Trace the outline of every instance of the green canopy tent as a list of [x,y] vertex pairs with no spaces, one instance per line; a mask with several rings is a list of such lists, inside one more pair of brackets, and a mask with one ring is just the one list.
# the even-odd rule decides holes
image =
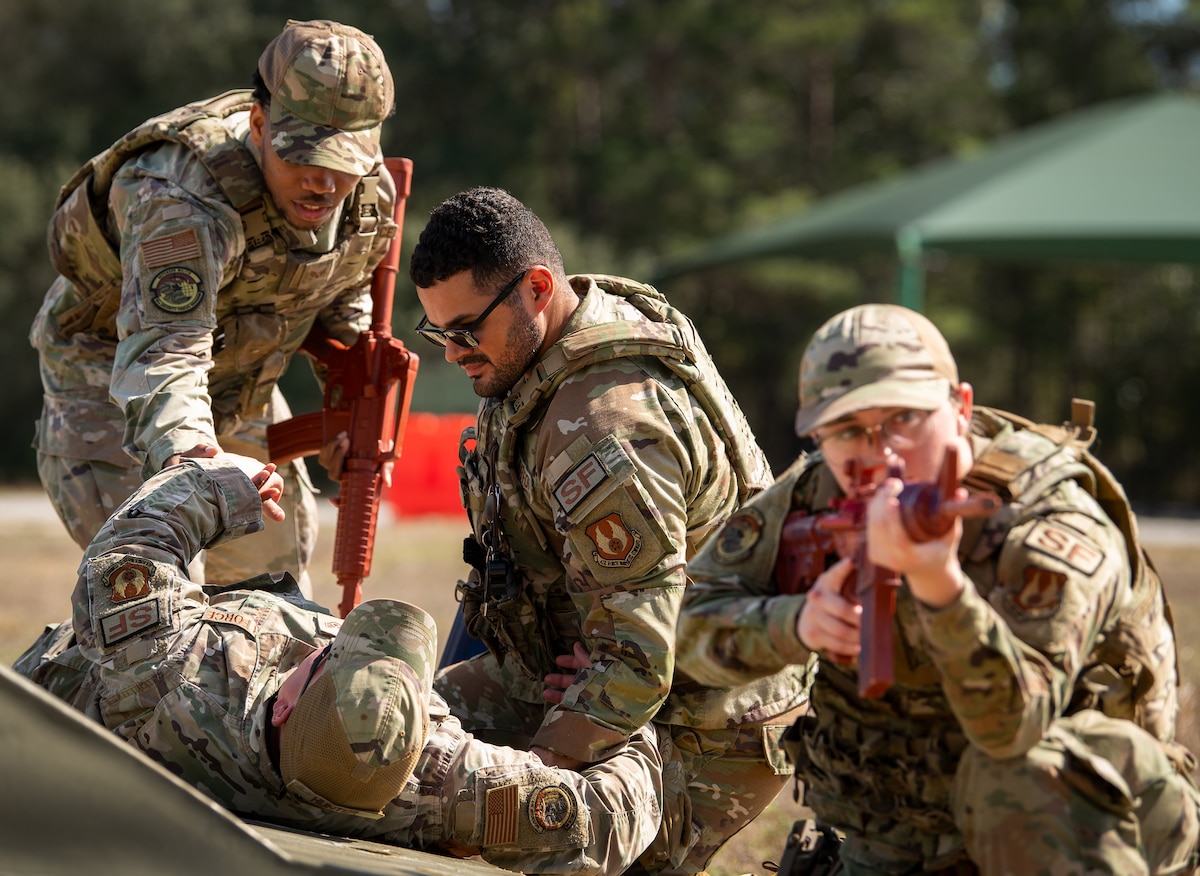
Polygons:
[[658,282],[708,267],[767,256],[792,255],[821,259],[851,256],[870,251],[894,251],[900,261],[898,300],[919,311],[923,306],[923,253],[933,249],[1012,259],[1098,259],[1167,262],[1200,262],[1200,98],[1168,92],[1102,104],[1008,135],[972,158],[934,162],[895,179],[860,186],[829,197],[809,209],[767,225],[715,239],[696,251],[664,260],[654,274]]

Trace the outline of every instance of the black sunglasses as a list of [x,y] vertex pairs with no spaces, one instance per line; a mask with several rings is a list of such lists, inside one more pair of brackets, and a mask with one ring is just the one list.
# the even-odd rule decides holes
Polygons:
[[475,348],[479,346],[479,341],[475,334],[489,314],[516,288],[527,273],[527,268],[510,281],[497,295],[484,311],[470,324],[461,328],[441,329],[428,324],[427,317],[423,316],[415,330],[423,337],[439,347],[445,347],[451,342],[461,347]]

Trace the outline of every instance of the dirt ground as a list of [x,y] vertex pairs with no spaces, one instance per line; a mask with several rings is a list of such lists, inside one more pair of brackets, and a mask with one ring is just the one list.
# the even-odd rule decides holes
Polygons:
[[[0,495],[0,556],[10,572],[0,577],[0,660],[10,665],[46,623],[66,619],[80,553],[56,519],[43,513],[4,512],[5,500],[21,499],[37,507],[40,494],[24,491]],[[402,521],[381,521],[371,574],[364,588],[366,595],[391,597],[419,604],[433,615],[444,635],[450,630],[455,607],[453,596],[454,582],[465,574],[460,547],[466,531],[465,518],[426,517]],[[1200,708],[1194,680],[1200,677],[1200,658],[1195,643],[1200,642],[1200,537],[1191,539],[1191,528],[1147,528],[1147,541],[1167,587],[1175,615],[1181,650],[1184,708],[1179,724],[1180,737],[1195,751],[1200,751]],[[764,873],[763,860],[778,861],[788,828],[804,811],[793,801],[789,785],[761,817],[724,847],[708,870],[715,876]],[[330,571],[333,525],[325,525],[313,568],[315,596],[323,604],[335,606],[342,596]],[[1156,542],[1153,532],[1163,533]]]

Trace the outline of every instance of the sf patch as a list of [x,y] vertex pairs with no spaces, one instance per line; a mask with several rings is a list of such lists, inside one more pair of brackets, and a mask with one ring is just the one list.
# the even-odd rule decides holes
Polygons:
[[151,599],[118,610],[99,619],[99,629],[101,641],[105,647],[110,647],[126,639],[144,632],[158,626],[160,619],[158,599]]
[[714,559],[721,564],[732,564],[740,562],[748,558],[761,537],[765,521],[761,512],[755,508],[745,508],[734,515],[728,520],[718,535],[714,551]]
[[1027,547],[1057,559],[1086,575],[1092,575],[1099,569],[1104,557],[1103,551],[1093,542],[1082,534],[1059,524],[1044,519],[1038,521],[1026,536],[1024,543]]
[[592,561],[605,568],[628,568],[641,551],[643,541],[640,532],[626,525],[620,513],[612,512],[586,527],[585,531],[595,548],[592,553]]
[[577,809],[573,793],[562,784],[541,787],[532,792],[528,801],[528,819],[533,829],[539,833],[563,830],[570,827],[576,819]]
[[592,452],[579,461],[555,488],[554,495],[565,515],[569,515],[610,476],[610,472],[596,452]]
[[131,560],[124,563],[108,572],[105,580],[111,589],[111,598],[114,603],[119,603],[146,596],[150,594],[150,581],[153,575],[153,568],[149,563]]
[[164,269],[154,276],[149,287],[152,302],[163,311],[175,314],[186,313],[195,309],[204,298],[203,280],[197,272],[185,267],[175,266]]
[[1026,618],[1035,619],[1048,617],[1056,613],[1061,603],[1064,588],[1067,582],[1067,574],[1031,565],[1024,570],[1023,583],[1019,590],[1007,596],[1007,600],[1015,613]]

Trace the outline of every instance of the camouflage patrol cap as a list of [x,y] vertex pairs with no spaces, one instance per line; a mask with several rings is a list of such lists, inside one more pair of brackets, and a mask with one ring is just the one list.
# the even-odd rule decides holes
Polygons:
[[394,83],[382,52],[372,37],[353,27],[326,20],[302,21],[289,20],[283,31],[267,46],[260,58],[258,70],[271,94],[270,132],[272,148],[281,159],[294,164],[317,165],[363,177],[373,168],[378,154],[381,124],[393,109]]
[[436,651],[436,626],[431,616],[417,607],[399,601],[380,599],[362,602],[347,615],[333,641],[321,675],[304,691],[284,726],[280,747],[280,771],[289,791],[322,808],[376,819],[386,804],[399,794],[411,775],[428,733],[428,707]]
[[948,400],[950,389],[959,385],[957,367],[946,341],[929,319],[905,307],[883,304],[868,304],[846,310],[826,322],[810,340],[800,365],[799,386],[800,405],[795,422],[797,435],[804,435],[823,425],[866,409],[888,407],[935,410]]

